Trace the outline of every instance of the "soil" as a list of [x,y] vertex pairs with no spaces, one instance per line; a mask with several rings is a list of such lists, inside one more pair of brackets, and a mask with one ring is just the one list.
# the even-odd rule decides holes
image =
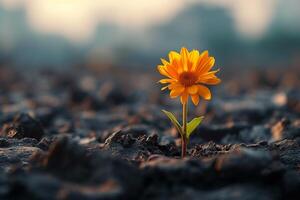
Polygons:
[[253,200],[300,199],[300,70],[287,71],[277,70],[251,71],[239,76],[234,76],[229,79],[224,78],[221,85],[213,88],[213,100],[209,102],[201,101],[199,107],[189,106],[189,118],[201,115],[205,116],[204,121],[191,137],[186,158],[180,159],[180,138],[175,129],[160,110],[165,109],[171,111],[180,117],[181,107],[178,100],[171,100],[166,92],[161,92],[157,81],[159,77],[151,73],[120,70],[96,73],[80,69],[69,72],[57,71],[44,71],[36,73],[21,73],[11,68],[2,66],[0,72],[0,199],[62,200],[147,199],[173,199],[233,200],[238,199]]

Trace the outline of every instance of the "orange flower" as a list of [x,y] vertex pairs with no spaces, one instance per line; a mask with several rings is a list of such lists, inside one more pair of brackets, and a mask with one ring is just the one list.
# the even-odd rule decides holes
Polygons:
[[167,88],[170,90],[170,97],[175,98],[179,96],[181,97],[181,103],[186,104],[190,95],[192,102],[197,106],[199,102],[199,96],[207,100],[211,100],[211,91],[204,85],[214,85],[218,84],[222,81],[214,75],[220,70],[209,71],[214,65],[215,61],[214,57],[210,57],[207,50],[200,54],[198,50],[193,50],[189,52],[184,46],[181,50],[180,54],[172,50],[169,54],[169,62],[164,59],[161,59],[163,65],[158,65],[158,71],[163,75],[167,77],[166,79],[161,79],[159,82],[163,84],[169,84],[161,89],[163,90]]

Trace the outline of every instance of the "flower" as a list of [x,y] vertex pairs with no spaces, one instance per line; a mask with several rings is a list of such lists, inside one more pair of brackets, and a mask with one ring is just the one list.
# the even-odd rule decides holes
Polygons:
[[161,89],[163,90],[168,88],[170,91],[170,97],[175,98],[180,96],[181,102],[182,104],[186,104],[190,95],[192,102],[196,105],[198,105],[200,96],[206,100],[211,100],[211,91],[204,85],[214,85],[218,84],[222,81],[214,75],[220,70],[209,71],[214,65],[215,61],[214,57],[210,57],[207,50],[200,54],[198,50],[193,50],[189,52],[185,47],[182,47],[180,53],[173,51],[169,52],[169,62],[164,59],[161,59],[163,65],[158,65],[158,71],[167,78],[158,81],[163,84],[169,84]]

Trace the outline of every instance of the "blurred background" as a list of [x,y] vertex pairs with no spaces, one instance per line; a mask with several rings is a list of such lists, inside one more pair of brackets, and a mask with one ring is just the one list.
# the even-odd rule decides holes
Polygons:
[[299,0],[253,0],[249,1],[241,0],[157,0],[153,1],[143,0],[131,0],[125,1],[113,0],[0,0],[0,66],[8,65],[23,70],[46,68],[61,70],[69,69],[75,66],[98,69],[116,66],[125,69],[155,71],[160,57],[166,57],[169,50],[178,50],[183,46],[193,49],[209,50],[211,54],[217,58],[217,66],[226,69],[241,70],[249,68],[281,68],[296,67],[300,60],[300,14],[299,10],[300,4]]

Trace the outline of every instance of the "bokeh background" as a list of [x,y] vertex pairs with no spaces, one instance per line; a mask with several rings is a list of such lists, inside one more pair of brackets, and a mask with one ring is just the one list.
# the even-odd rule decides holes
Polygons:
[[62,70],[71,70],[74,66],[79,67],[98,69],[114,67],[119,67],[125,69],[154,71],[161,57],[165,57],[170,50],[178,50],[183,46],[193,49],[208,50],[217,59],[217,66],[227,70],[240,71],[251,68],[281,68],[286,69],[298,67],[300,52],[300,14],[299,10],[300,4],[299,0],[253,0],[249,1],[241,0],[157,0],[153,1],[143,0],[131,0],[125,1],[113,0],[0,0],[0,62],[1,66],[15,67],[22,71],[35,70],[42,68]]

